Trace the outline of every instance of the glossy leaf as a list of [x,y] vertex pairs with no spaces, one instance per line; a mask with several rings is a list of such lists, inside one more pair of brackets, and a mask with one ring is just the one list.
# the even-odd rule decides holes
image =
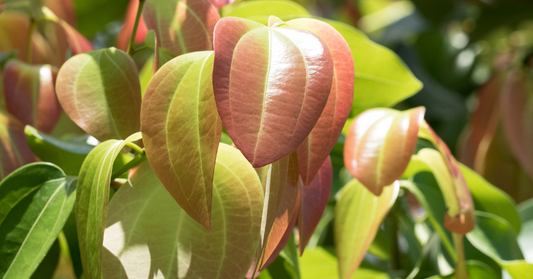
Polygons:
[[85,131],[100,141],[111,139],[123,139],[139,130],[140,123],[141,91],[137,68],[129,55],[122,51],[112,48],[93,51],[74,56],[63,65],[58,74],[56,89],[60,103],[67,114],[73,121]]
[[63,31],[66,37],[69,47],[74,55],[80,54],[94,50],[94,48],[90,42],[81,34],[77,30],[64,20],[56,16],[49,8],[43,7],[43,12],[46,18],[47,19],[57,24]]
[[[117,36],[117,40],[116,44],[117,48],[121,50],[126,51],[132,34],[137,13],[139,6],[139,0],[130,0],[126,12],[124,20],[124,24],[121,29]],[[138,25],[137,33],[136,33],[134,42],[137,44],[143,43],[148,30],[144,19],[141,15]]]
[[312,32],[324,40],[330,51],[333,60],[334,68],[334,73],[332,81],[332,85],[327,103],[314,128],[302,144],[298,147],[298,151],[300,174],[305,185],[309,185],[337,142],[352,107],[354,75],[354,71],[353,61],[349,47],[341,34],[328,24],[318,20],[312,19],[296,19],[284,23],[286,26],[303,29]]
[[282,19],[290,19],[300,17],[310,17],[309,12],[304,7],[297,3],[292,1],[276,0],[259,0],[255,1],[245,1],[226,6],[221,9],[221,13],[223,17],[237,17],[246,18],[267,25],[269,17],[272,15]]
[[147,28],[155,30],[157,35],[158,45],[171,51],[177,56],[190,52],[208,50],[212,49],[213,32],[215,25],[220,18],[218,12],[209,0],[197,0],[193,1],[181,0],[170,0],[166,1],[154,0],[146,0],[143,10],[143,15]]
[[246,273],[254,258],[260,239],[261,214],[263,206],[263,196],[261,184],[254,170],[238,150],[221,143],[217,157],[213,190],[213,206],[211,228],[210,234],[178,206],[151,170],[148,164],[141,165],[129,182],[119,190],[111,201],[103,249],[104,259],[103,278],[146,278],[151,276],[170,278],[244,278]]
[[143,101],[141,118],[143,139],[148,159],[155,172],[171,195],[186,212],[209,231],[210,227],[213,174],[214,174],[216,155],[222,131],[222,124],[217,112],[216,105],[213,94],[212,76],[213,62],[213,51],[188,53],[178,57],[164,65],[152,79],[148,87]]
[[213,83],[218,110],[225,128],[235,144],[255,168],[267,165],[288,155],[297,149],[313,128],[326,104],[330,92],[333,72],[333,65],[331,55],[324,41],[312,33],[304,30],[285,27],[266,27],[250,20],[228,17],[220,20],[216,27],[214,36],[215,60],[213,76]]
[[5,278],[29,278],[41,262],[56,239],[74,206],[76,195],[74,191],[76,187],[75,178],[69,178],[57,167],[48,163],[34,163],[19,169],[0,183],[0,198],[3,205],[2,209],[3,219],[0,225],[0,267],[0,277]]
[[32,153],[24,137],[24,126],[16,119],[2,110],[0,110],[0,181],[11,172],[24,165],[35,161],[35,157]]
[[318,171],[318,173],[309,185],[305,185],[301,182],[299,186],[300,190],[299,216],[298,220],[299,238],[299,243],[300,255],[302,255],[320,220],[327,205],[330,196],[333,174],[331,158],[328,156]]
[[346,137],[344,148],[344,162],[347,170],[375,195],[379,196],[385,186],[391,184],[400,177],[406,169],[417,144],[419,128],[423,120],[425,109],[421,107],[402,112],[383,108],[371,109],[361,114],[354,120]]
[[58,70],[48,65],[33,66],[16,60],[10,60],[4,68],[3,77],[4,94],[6,102],[6,109],[24,125],[31,125],[46,133],[50,133],[58,122],[61,115],[62,110],[55,93],[55,82]]
[[533,272],[533,264],[526,262],[516,240],[516,234],[509,223],[504,219],[494,214],[483,212],[476,212],[476,227],[471,233],[467,234],[468,240],[480,251],[494,260],[514,278],[529,278]]
[[114,162],[119,153],[126,144],[139,140],[141,137],[141,133],[137,133],[124,140],[112,140],[106,141],[100,144],[91,151],[85,160],[80,171],[77,190],[76,211],[76,218],[84,275],[86,279],[100,279],[101,265],[101,249],[103,241],[109,195],[109,189]]
[[339,271],[341,279],[351,278],[352,275],[360,265],[367,250],[371,244],[379,228],[387,213],[394,203],[398,195],[399,189],[398,183],[384,188],[382,194],[378,197],[372,193],[355,179],[350,182],[341,190],[340,197],[337,203],[334,222],[336,250],[337,256],[339,260]]

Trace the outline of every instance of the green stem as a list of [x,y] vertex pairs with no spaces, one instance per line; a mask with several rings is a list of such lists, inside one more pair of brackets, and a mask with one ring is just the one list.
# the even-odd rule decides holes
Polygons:
[[444,246],[454,261],[457,262],[458,260],[456,252],[453,247],[444,230],[442,227],[432,214],[431,209],[428,204],[422,193],[414,184],[412,181],[406,180],[400,180],[400,186],[405,189],[412,193],[416,197],[418,201],[425,210],[427,214],[428,219],[434,229],[439,235]]
[[135,150],[138,154],[143,154],[145,153],[144,149],[135,144],[135,143],[128,142],[125,144]]
[[137,12],[135,21],[129,44],[128,43],[127,52],[128,54],[133,55],[133,46],[135,42],[136,33],[137,33],[138,26],[142,12],[145,1],[146,0],[139,0],[139,6]]
[[463,241],[464,235],[453,233],[453,238],[455,246],[458,256],[458,260],[456,261],[455,274],[455,278],[460,279],[467,279],[469,278],[466,265],[466,261],[464,252],[464,248]]
[[28,35],[28,39],[26,49],[26,62],[29,64],[31,64],[32,60],[32,35],[37,25],[38,21],[32,18],[31,20],[31,24],[29,28]]
[[145,153],[143,151],[142,153],[134,158],[129,162],[117,170],[112,174],[111,181],[112,181],[119,177],[127,171],[139,165],[144,162],[147,158]]

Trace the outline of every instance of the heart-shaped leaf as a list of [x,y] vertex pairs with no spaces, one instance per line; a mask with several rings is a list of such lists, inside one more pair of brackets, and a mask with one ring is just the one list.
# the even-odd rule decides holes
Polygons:
[[335,145],[340,135],[351,110],[354,88],[354,66],[350,48],[340,33],[328,24],[318,20],[312,19],[296,19],[283,23],[287,26],[307,30],[312,32],[324,40],[330,51],[333,60],[334,68],[334,72],[330,94],[326,105],[319,119],[310,134],[298,148],[300,175],[305,185],[309,185]]
[[119,153],[125,145],[141,139],[141,134],[137,133],[124,140],[109,140],[100,144],[91,151],[85,160],[80,171],[77,190],[76,211],[76,220],[84,273],[85,278],[90,279],[101,279],[101,249],[103,241],[109,195],[113,164]]
[[0,278],[29,278],[41,262],[61,231],[74,206],[76,195],[75,191],[76,187],[75,178],[67,177],[57,166],[47,163],[35,163],[23,167],[14,172],[0,183],[0,202],[3,206],[0,212],[0,258]]
[[62,110],[55,93],[55,82],[57,74],[57,70],[48,65],[33,66],[16,60],[11,60],[6,65],[4,69],[3,78],[4,93],[7,111],[20,120],[23,125],[31,125],[44,132],[49,133],[53,130],[61,115]]
[[151,276],[170,278],[200,278],[227,279],[244,278],[252,262],[260,240],[261,214],[263,206],[263,196],[261,184],[254,170],[238,150],[225,144],[220,144],[214,176],[211,232],[209,233],[183,210],[176,203],[151,170],[148,164],[141,165],[129,182],[120,188],[113,198],[110,204],[103,251],[103,278],[147,278]]
[[425,111],[423,107],[401,112],[391,109],[379,108],[369,110],[361,114],[354,120],[346,137],[344,148],[344,162],[348,171],[378,197],[381,193],[384,186],[389,185],[399,178],[406,169],[415,150],[418,139],[419,128],[422,123]]
[[205,51],[186,54],[178,57],[164,65],[151,80],[143,100],[141,116],[143,139],[148,159],[154,171],[172,196],[185,211],[209,231],[210,223],[213,177],[215,166],[216,155],[222,131],[222,124],[217,112],[212,83],[213,51]]
[[333,176],[333,171],[330,157],[328,156],[321,166],[315,177],[309,185],[305,185],[300,181],[300,202],[298,224],[300,244],[300,255],[303,255],[304,250],[320,220],[327,205],[329,199]]
[[[125,16],[124,20],[124,24],[117,36],[117,43],[116,41],[117,48],[126,51],[132,34],[137,13],[139,6],[139,0],[130,0]],[[141,44],[145,41],[145,37],[148,31],[146,24],[141,14],[141,16],[138,25],[137,33],[136,33],[134,42],[137,44]]]
[[215,29],[214,41],[215,53],[215,65],[213,75],[213,82],[218,110],[225,128],[235,144],[254,167],[264,166],[285,157],[297,149],[313,128],[325,106],[330,92],[333,74],[333,64],[330,52],[323,40],[311,32],[300,29],[285,27],[267,27],[250,20],[228,17],[220,20]]
[[71,119],[86,132],[100,141],[111,139],[123,139],[139,130],[140,124],[141,89],[137,69],[134,62],[129,55],[122,51],[114,48],[108,48],[89,52],[77,55],[68,60],[61,68],[58,74],[56,89],[59,100],[64,110]]
[[208,50],[212,50],[213,31],[216,23],[221,18],[216,9],[209,0],[197,0],[193,1],[177,0],[169,0],[165,1],[155,0],[146,0],[143,10],[143,16],[147,27],[156,31],[158,43],[158,45],[171,51],[177,56],[190,52]]
[[361,263],[368,248],[371,244],[381,224],[387,213],[394,203],[398,195],[399,189],[399,183],[384,188],[381,196],[376,196],[368,190],[365,186],[355,179],[350,182],[341,190],[340,197],[337,203],[334,222],[336,251],[339,262],[339,271],[341,279],[349,279]]
[[0,181],[11,172],[24,165],[35,161],[35,157],[29,147],[24,136],[24,126],[16,119],[2,110],[0,110]]

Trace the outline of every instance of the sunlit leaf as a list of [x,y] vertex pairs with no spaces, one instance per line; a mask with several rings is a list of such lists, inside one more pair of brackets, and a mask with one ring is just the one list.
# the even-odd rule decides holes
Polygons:
[[[116,44],[117,48],[126,51],[132,34],[137,13],[139,6],[139,0],[130,0],[126,12],[124,20],[124,24],[121,29],[117,36],[117,40]],[[141,14],[141,16],[138,25],[138,27],[134,42],[137,44],[143,43],[148,29]]]
[[334,224],[336,251],[339,262],[339,266],[340,278],[345,279],[351,277],[361,263],[366,252],[373,240],[385,216],[397,198],[399,190],[399,183],[384,188],[379,198],[373,194],[361,183],[354,179],[341,190],[340,197],[337,203]]
[[218,110],[225,128],[235,144],[254,167],[260,167],[276,161],[292,153],[303,141],[312,130],[327,102],[332,83],[333,65],[331,55],[324,41],[309,31],[281,26],[277,27],[267,27],[250,20],[228,17],[220,20],[215,29],[215,65],[213,75],[213,83]]
[[104,257],[103,266],[104,278],[147,278],[151,276],[170,278],[244,278],[254,258],[260,239],[261,214],[263,206],[263,196],[261,184],[254,170],[238,150],[222,143],[218,151],[213,190],[213,205],[210,234],[179,207],[151,170],[148,164],[141,165],[129,182],[120,188],[110,203],[103,253]]
[[101,265],[101,249],[103,241],[109,195],[109,191],[114,161],[123,147],[127,144],[141,139],[141,134],[137,133],[124,140],[109,140],[100,144],[91,151],[85,160],[80,171],[77,190],[76,209],[76,220],[84,273],[86,279],[100,279]]
[[164,65],[151,80],[143,100],[141,118],[143,139],[148,159],[154,171],[170,194],[187,213],[209,231],[210,223],[213,177],[215,166],[216,155],[222,131],[222,124],[217,112],[212,83],[213,51],[205,51],[186,54],[178,57]]
[[384,186],[391,184],[400,177],[406,169],[417,144],[419,128],[423,120],[425,109],[421,107],[402,112],[390,109],[382,108],[371,109],[361,114],[354,120],[346,137],[344,148],[344,163],[348,171],[378,197],[381,193]]
[[30,149],[24,137],[24,126],[16,119],[2,110],[0,110],[0,180],[1,180],[14,170],[28,163],[34,162],[35,158]]
[[[291,217],[287,227],[280,240],[276,247],[271,251],[272,247],[267,247],[267,254],[270,253],[269,258],[265,257],[266,261],[265,260],[263,264],[262,269],[264,269],[274,262],[283,250],[287,244],[294,232],[294,230],[298,216],[299,200],[297,199],[294,209],[292,212],[292,217]],[[278,222],[279,218],[275,221]],[[273,225],[276,226],[277,224]]]
[[0,183],[0,200],[2,205],[0,231],[0,277],[5,278],[29,278],[43,259],[56,239],[72,210],[74,206],[76,195],[75,191],[76,187],[75,178],[68,177],[57,167],[48,163],[34,163],[21,168],[14,172]]
[[140,124],[141,91],[137,68],[129,55],[122,51],[112,48],[88,52],[77,55],[68,60],[62,67],[58,73],[56,89],[59,100],[64,110],[73,121],[85,131],[100,141],[111,139],[123,139],[139,130]]
[[51,132],[60,118],[62,110],[55,93],[55,82],[58,70],[48,65],[33,66],[16,60],[12,60],[6,64],[3,74],[3,84],[7,110],[24,125],[31,125],[46,133]]
[[77,30],[64,20],[56,16],[49,8],[43,7],[43,12],[48,20],[56,23],[63,31],[66,37],[69,47],[74,55],[80,54],[86,52],[91,51],[94,49],[91,43],[81,34]]
[[299,215],[298,221],[299,237],[299,243],[300,255],[302,255],[306,246],[313,234],[320,220],[327,205],[329,198],[331,189],[333,174],[332,166],[330,157],[327,157],[321,166],[316,175],[309,185],[299,184],[300,192]]
[[221,15],[224,17],[238,17],[245,18],[259,22],[266,25],[270,16],[272,15],[285,20],[300,17],[309,17],[310,15],[308,11],[304,7],[297,3],[292,1],[278,0],[258,0],[256,1],[245,1],[226,6],[221,9]]

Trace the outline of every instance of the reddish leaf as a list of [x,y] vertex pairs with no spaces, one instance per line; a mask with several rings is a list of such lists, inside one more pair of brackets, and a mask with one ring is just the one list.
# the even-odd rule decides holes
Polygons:
[[313,19],[296,19],[284,23],[290,27],[299,28],[311,31],[324,40],[328,47],[332,56],[334,64],[334,74],[330,94],[326,105],[318,121],[309,135],[300,146],[298,150],[300,173],[304,184],[307,185],[311,182],[321,166],[335,145],[341,133],[352,106],[354,86],[354,67],[352,55],[349,47],[342,35],[327,23]]
[[74,26],[76,25],[76,16],[74,4],[72,0],[44,0],[43,5],[49,8],[55,15],[69,24],[69,25]]
[[254,167],[260,167],[276,161],[288,155],[298,148],[314,127],[327,102],[333,77],[333,64],[331,55],[324,41],[309,31],[285,27],[268,27],[246,19],[228,17],[220,20],[215,29],[214,41],[215,51],[215,69],[213,75],[213,82],[218,111],[229,135],[237,146]]
[[[139,0],[130,0],[127,10],[125,15],[124,24],[122,28],[117,36],[117,43],[116,41],[117,48],[126,51],[132,34],[137,12],[139,5]],[[139,44],[143,43],[146,35],[148,31],[146,24],[142,15],[141,15],[136,34],[135,39],[135,43]]]
[[30,125],[35,127],[39,130],[47,133],[51,132],[60,118],[62,110],[55,93],[55,81],[57,74],[57,70],[48,65],[32,66],[16,60],[11,60],[4,68],[3,84],[7,110],[24,125]]
[[399,179],[406,168],[416,147],[419,128],[425,112],[425,108],[421,107],[402,112],[384,108],[371,109],[361,114],[354,120],[346,137],[344,152],[344,162],[347,170],[375,195],[379,196],[385,186],[392,184],[395,180]]
[[147,0],[143,9],[143,14],[146,25],[149,29],[155,30],[157,35],[158,45],[171,51],[177,56],[189,52],[205,50],[213,50],[212,43],[213,32],[215,25],[220,18],[219,14],[215,7],[207,0],[170,0],[166,1],[154,0]]
[[0,110],[0,181],[11,172],[24,165],[35,161],[35,158],[26,141],[24,131],[24,126],[17,120],[5,112]]
[[234,0],[210,0],[210,1],[215,7],[219,8],[225,5],[230,4],[236,1]]
[[55,15],[49,8],[43,7],[43,13],[45,14],[46,18],[56,23],[64,32],[66,36],[69,47],[74,55],[80,54],[86,52],[94,50],[92,44],[82,35],[74,28],[68,23],[64,20]]
[[322,165],[312,182],[307,186],[300,182],[300,203],[298,224],[300,240],[300,255],[302,255],[306,246],[318,224],[327,205],[329,198],[331,189],[333,174],[332,166],[330,157],[328,156]]

